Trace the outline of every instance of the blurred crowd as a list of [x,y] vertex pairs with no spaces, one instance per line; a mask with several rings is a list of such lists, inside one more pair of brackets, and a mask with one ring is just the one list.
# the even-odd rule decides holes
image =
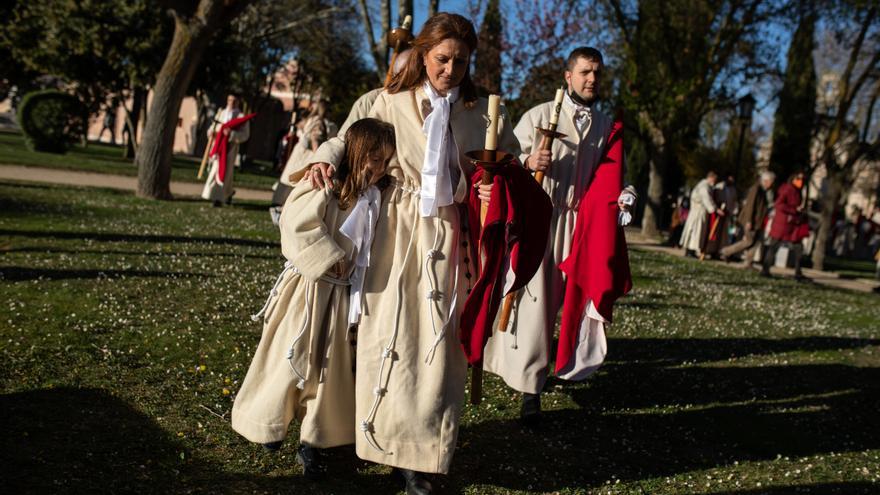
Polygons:
[[795,172],[780,182],[773,172],[766,171],[741,197],[732,176],[724,178],[711,171],[690,190],[681,190],[673,205],[670,244],[683,247],[686,256],[702,259],[708,258],[740,263],[743,268],[760,266],[762,276],[769,276],[772,265],[794,267],[796,280],[807,280],[801,269],[804,259],[818,249],[824,249],[827,256],[850,260],[871,260],[875,262],[875,277],[880,279],[880,208],[874,206],[868,212],[857,209],[848,216],[843,207],[834,214],[831,232],[823,246],[817,245],[817,231],[819,223],[818,201],[809,202],[804,190],[805,178],[803,172]]

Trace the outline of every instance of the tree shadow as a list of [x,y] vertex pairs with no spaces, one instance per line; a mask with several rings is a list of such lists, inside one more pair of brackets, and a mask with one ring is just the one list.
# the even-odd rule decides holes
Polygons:
[[218,237],[210,237],[159,235],[126,234],[114,233],[80,232],[52,231],[39,231],[0,229],[0,236],[16,236],[30,238],[51,238],[58,239],[91,240],[101,242],[130,242],[153,243],[188,243],[234,245],[280,249],[280,242]]
[[[5,428],[0,445],[0,460],[4,465],[3,488],[6,493],[345,493],[394,493],[400,490],[389,475],[380,473],[359,474],[367,465],[355,456],[352,448],[330,449],[326,455],[330,473],[344,473],[344,476],[330,476],[318,483],[310,482],[300,475],[268,477],[247,472],[237,472],[225,465],[203,459],[198,452],[192,452],[150,418],[120,399],[101,389],[64,387],[0,395],[0,414],[4,419]],[[261,447],[254,446],[256,455],[275,455],[261,452]]]
[[1,266],[0,271],[0,280],[15,282],[35,280],[39,279],[54,280],[79,279],[105,279],[159,277],[164,278],[205,278],[211,276],[205,274],[182,272],[139,270],[128,269],[124,270],[108,269],[52,269],[12,266]]
[[[562,382],[552,381],[544,389],[569,395],[581,409],[552,410],[552,394],[545,394],[545,416],[538,430],[525,429],[515,420],[498,420],[462,427],[459,452],[449,480],[459,491],[469,484],[488,484],[510,489],[549,492],[600,485],[611,478],[636,481],[750,461],[770,461],[779,455],[794,457],[880,448],[880,429],[875,416],[880,407],[880,369],[835,364],[753,367],[708,367],[676,366],[683,361],[708,361],[732,351],[738,355],[800,349],[809,350],[855,348],[878,344],[874,339],[794,339],[776,344],[758,339],[706,340],[684,347],[681,342],[639,339],[622,346],[617,340],[608,344],[617,356],[625,356],[626,362],[612,360],[585,386],[554,386]],[[835,489],[844,490],[865,488],[844,483]],[[660,348],[677,355],[658,359]],[[819,487],[806,493],[822,493]]]

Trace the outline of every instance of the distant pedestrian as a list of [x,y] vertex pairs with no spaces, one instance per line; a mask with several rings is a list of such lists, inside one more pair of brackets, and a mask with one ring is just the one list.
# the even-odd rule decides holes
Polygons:
[[217,140],[227,138],[228,147],[223,155],[224,163],[221,163],[221,154],[212,155],[211,166],[202,194],[202,198],[212,201],[213,206],[218,207],[231,203],[234,192],[233,182],[234,174],[234,167],[238,153],[239,145],[248,140],[250,133],[249,122],[245,122],[235,129],[229,129],[221,126],[243,115],[241,109],[241,99],[238,94],[232,93],[227,96],[227,105],[215,118],[215,124],[211,126],[208,133],[209,139]]
[[710,225],[710,220],[709,216],[718,210],[715,202],[712,197],[712,190],[718,180],[718,176],[714,171],[710,171],[704,179],[697,183],[690,195],[690,210],[682,234],[680,244],[685,250],[685,255],[694,257],[702,253],[704,240],[709,233]]
[[99,132],[98,139],[100,141],[105,131],[109,130],[110,134],[110,144],[116,144],[115,134],[116,126],[116,113],[118,104],[115,99],[105,109],[102,127],[101,131]]
[[743,237],[737,242],[726,247],[721,250],[721,259],[726,260],[745,251],[744,260],[744,268],[751,268],[755,250],[763,244],[763,234],[768,212],[768,205],[773,203],[773,187],[775,176],[774,172],[766,171],[761,174],[759,182],[753,185],[748,192],[739,213],[738,221],[743,230]]
[[774,263],[778,249],[783,244],[788,244],[795,258],[795,279],[799,281],[809,280],[801,273],[801,260],[803,253],[803,245],[801,241],[810,234],[802,200],[801,190],[804,184],[804,173],[795,171],[790,177],[789,181],[780,187],[775,202],[775,211],[769,235],[770,241],[764,257],[761,276],[770,277],[770,268]]

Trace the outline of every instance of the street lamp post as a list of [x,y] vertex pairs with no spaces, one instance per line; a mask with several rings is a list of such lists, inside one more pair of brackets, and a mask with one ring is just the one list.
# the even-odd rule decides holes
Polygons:
[[737,115],[740,125],[740,132],[738,144],[734,178],[738,180],[738,175],[741,167],[742,157],[742,153],[744,142],[744,137],[751,121],[752,115],[757,101],[749,93],[737,100]]

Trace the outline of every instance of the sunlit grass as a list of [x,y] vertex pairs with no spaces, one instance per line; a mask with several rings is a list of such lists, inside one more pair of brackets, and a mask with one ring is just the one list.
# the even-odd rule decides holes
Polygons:
[[[248,317],[259,308],[282,264],[277,234],[264,207],[245,203],[219,210],[197,201],[154,202],[111,191],[0,183],[0,360],[0,413],[7,423],[1,450],[7,491],[22,492],[392,493],[397,489],[386,468],[359,462],[348,448],[330,453],[331,476],[319,485],[304,481],[294,460],[296,428],[279,454],[268,454],[235,434],[227,424],[232,401],[258,342],[260,327]],[[586,384],[569,384],[551,379],[543,398],[545,417],[539,430],[526,430],[518,424],[519,396],[493,377],[486,377],[484,402],[465,408],[453,472],[438,481],[450,493],[665,493],[875,493],[880,481],[880,307],[877,296],[757,277],[755,273],[653,253],[631,252],[636,288],[616,309],[606,366]]]

